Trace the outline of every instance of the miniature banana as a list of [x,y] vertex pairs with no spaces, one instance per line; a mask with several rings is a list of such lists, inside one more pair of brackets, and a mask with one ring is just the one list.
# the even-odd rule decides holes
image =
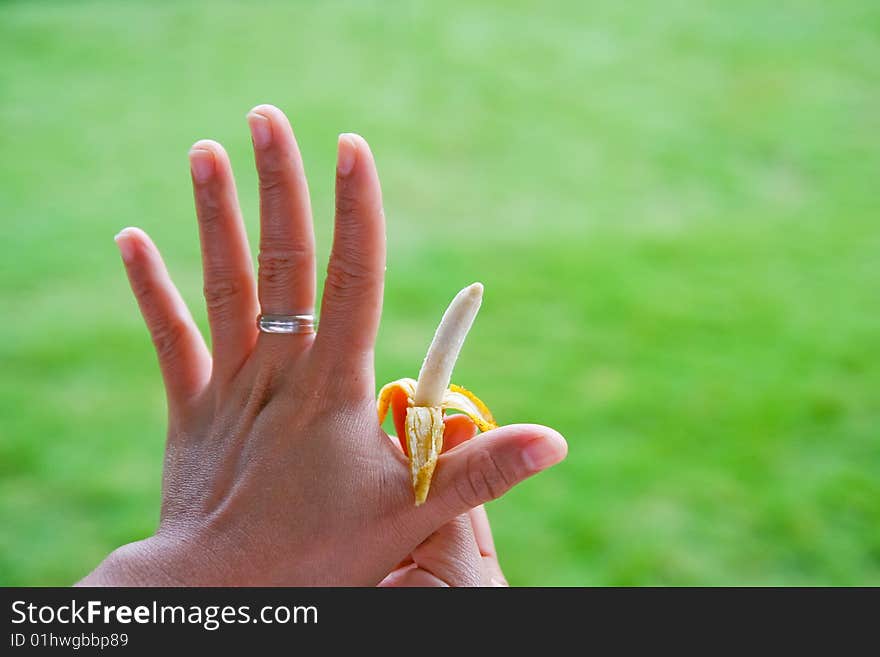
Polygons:
[[410,461],[413,487],[416,507],[426,500],[439,454],[442,450],[444,424],[443,417],[445,410],[454,410],[466,414],[482,432],[498,427],[491,413],[484,403],[471,392],[450,382],[453,369],[467,334],[481,305],[483,285],[475,283],[460,291],[452,301],[442,318],[427,353],[417,380],[403,378],[385,385],[379,392],[377,404],[380,424],[384,420],[390,407],[399,440]]

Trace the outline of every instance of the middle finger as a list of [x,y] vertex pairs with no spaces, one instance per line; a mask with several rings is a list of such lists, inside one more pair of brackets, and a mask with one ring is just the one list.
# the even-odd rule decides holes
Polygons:
[[262,313],[286,315],[314,313],[315,300],[315,265],[314,236],[308,188],[300,153],[289,122],[281,110],[271,105],[259,105],[248,114],[248,122],[251,130],[257,171],[260,183],[260,209],[261,223],[258,288]]

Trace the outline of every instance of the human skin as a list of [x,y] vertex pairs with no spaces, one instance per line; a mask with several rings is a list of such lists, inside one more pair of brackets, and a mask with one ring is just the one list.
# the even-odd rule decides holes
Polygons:
[[[500,586],[507,586],[507,581],[500,567],[487,514],[484,506],[480,505],[444,525],[413,550],[412,554],[379,584],[385,587]],[[445,419],[443,451],[449,451],[477,434],[477,427],[465,415],[455,415]],[[399,447],[401,442],[392,438],[395,445]]]
[[311,314],[315,304],[315,250],[309,196],[300,153],[286,116],[277,108],[261,104],[248,114],[260,186],[260,237],[259,270],[256,282],[228,155],[216,141],[197,141],[189,155],[202,252],[204,287],[213,350],[208,349],[151,240],[141,229],[127,228],[116,237],[130,283],[154,343],[167,394],[168,426],[159,527],[152,537],[117,548],[81,584],[87,585],[294,585],[477,584],[501,577],[494,554],[482,505],[528,477],[564,459],[568,446],[556,431],[539,425],[508,425],[466,441],[473,430],[462,426],[447,431],[453,446],[440,457],[428,500],[414,507],[408,461],[379,425],[376,412],[373,349],[382,307],[385,260],[385,225],[378,175],[368,144],[358,135],[342,134],[338,142],[334,239],[325,284],[318,334],[279,335],[258,332],[257,314]]

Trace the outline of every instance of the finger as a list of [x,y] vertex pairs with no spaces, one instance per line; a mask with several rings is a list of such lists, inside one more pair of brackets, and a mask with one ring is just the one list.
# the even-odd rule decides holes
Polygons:
[[337,361],[350,357],[371,355],[381,313],[385,260],[385,226],[379,181],[373,157],[365,139],[353,134],[344,134],[339,136],[336,187],[336,211],[334,237],[323,297],[321,323],[316,342],[318,353]]
[[203,139],[193,146],[189,154],[202,251],[204,290],[212,339],[215,372],[223,377],[237,369],[253,348],[257,333],[256,324],[257,304],[250,253],[238,202],[232,171],[227,154],[219,143]]
[[408,567],[396,570],[391,573],[382,580],[377,587],[400,588],[412,587],[423,588],[431,588],[448,587],[449,585],[438,578],[434,575],[412,564]]
[[148,236],[138,228],[126,228],[115,237],[131,286],[149,331],[157,353],[170,404],[180,404],[200,392],[208,381],[211,371],[211,359],[203,339],[178,291],[171,280],[158,250]]
[[[481,558],[481,586],[507,586],[507,582],[498,562],[492,533],[485,506],[481,504],[467,513]],[[475,424],[465,415],[452,415],[444,418],[444,428],[443,451],[448,451],[477,435],[478,430]],[[430,583],[433,576],[420,569],[412,568],[412,557],[408,556],[383,582],[380,586],[434,586]],[[394,437],[388,436],[398,446],[398,442]]]
[[[459,585],[467,585],[460,581],[463,569],[470,577],[473,567],[473,553],[468,549],[464,549],[465,566],[448,566],[448,559],[439,565],[433,562],[431,555],[420,554],[418,564],[409,556],[378,585],[384,587],[428,587],[449,586],[452,581]],[[508,584],[498,562],[484,506],[481,505],[460,518],[468,518],[480,555],[478,565],[480,585],[486,587],[506,587]],[[447,551],[451,549],[454,554],[466,547],[455,542],[454,537],[450,539],[447,529],[450,525],[445,525],[423,545]],[[467,534],[463,532],[460,536],[467,542]]]
[[497,557],[487,557],[482,557],[481,580],[481,586],[488,587],[507,587],[509,585],[497,561]]
[[432,534],[412,552],[414,566],[401,570],[395,578],[382,581],[385,586],[479,586],[482,582],[482,559],[477,546],[468,516],[462,515],[445,524]]
[[477,435],[478,430],[474,422],[465,415],[455,414],[444,418],[443,452],[446,452]]
[[482,434],[479,440],[471,440],[440,456],[423,514],[417,508],[412,512],[417,519],[421,514],[425,522],[430,523],[429,529],[435,529],[460,514],[502,495],[516,484],[564,459],[567,452],[567,444],[559,433],[547,427],[523,424],[504,426]]
[[264,314],[313,314],[315,306],[315,246],[309,193],[300,152],[288,119],[279,108],[269,105],[261,105],[254,108],[248,115],[260,185],[260,210],[261,222],[258,285],[260,306]]
[[496,552],[491,528],[485,506],[481,505],[470,510],[469,514],[474,533],[481,555],[486,556],[495,556]]
[[509,586],[499,564],[489,521],[485,506],[481,505],[468,512],[476,542],[482,558],[481,580],[483,586]]

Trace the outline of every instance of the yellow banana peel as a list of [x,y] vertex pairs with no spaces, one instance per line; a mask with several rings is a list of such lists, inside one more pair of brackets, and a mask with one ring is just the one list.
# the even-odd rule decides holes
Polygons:
[[403,378],[384,385],[378,394],[377,407],[380,424],[384,420],[390,408],[401,444],[410,461],[413,488],[416,506],[421,505],[427,498],[433,474],[443,446],[444,416],[445,411],[458,411],[468,416],[482,432],[498,427],[488,407],[475,395],[463,387],[450,383],[452,372],[464,341],[482,302],[483,285],[475,282],[458,293],[444,314],[425,357],[418,379]]

